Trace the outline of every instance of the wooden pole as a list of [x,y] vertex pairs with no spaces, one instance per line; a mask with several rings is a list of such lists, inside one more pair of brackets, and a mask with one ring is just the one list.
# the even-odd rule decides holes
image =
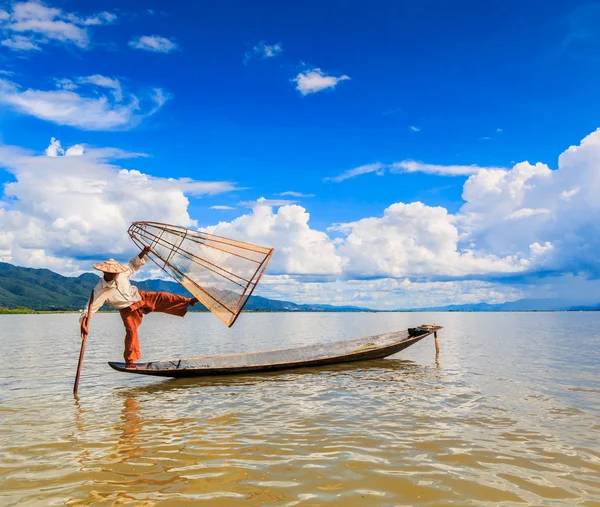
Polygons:
[[[79,382],[82,364],[85,348],[87,336],[87,333],[81,333],[81,345],[78,366],[75,379],[73,393],[76,397],[77,395]],[[89,324],[91,316],[91,311],[92,305],[94,298],[94,291],[92,290],[88,304],[88,307],[86,319],[86,323],[89,331]]]
[[439,354],[440,349],[439,344],[437,331],[435,331],[434,334],[435,341],[436,355]]

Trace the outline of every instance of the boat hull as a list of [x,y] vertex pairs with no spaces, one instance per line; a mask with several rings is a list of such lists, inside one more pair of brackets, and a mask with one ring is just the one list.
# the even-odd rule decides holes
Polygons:
[[228,375],[287,370],[308,367],[314,367],[384,358],[396,354],[439,330],[442,326],[429,326],[427,330],[417,336],[411,336],[408,331],[402,331],[358,339],[269,351],[235,354],[143,363],[137,363],[135,368],[127,368],[123,362],[108,362],[110,366],[117,371],[131,373],[175,378]]

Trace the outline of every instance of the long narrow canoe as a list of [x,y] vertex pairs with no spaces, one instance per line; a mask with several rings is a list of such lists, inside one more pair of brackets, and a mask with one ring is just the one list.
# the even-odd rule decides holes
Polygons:
[[341,341],[276,350],[172,360],[136,363],[136,368],[127,368],[123,362],[108,362],[110,366],[117,371],[147,375],[170,377],[185,377],[227,375],[255,372],[273,371],[306,367],[311,367],[383,358],[397,353],[439,330],[442,326],[432,325],[425,325],[417,328],[351,340]]

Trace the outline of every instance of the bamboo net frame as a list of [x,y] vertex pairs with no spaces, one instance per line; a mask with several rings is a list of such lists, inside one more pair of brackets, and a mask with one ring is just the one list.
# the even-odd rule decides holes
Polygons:
[[131,238],[138,247],[151,247],[148,257],[161,269],[184,287],[223,322],[229,327],[233,325],[261,278],[273,254],[273,249],[177,226],[158,222],[133,222],[128,231]]

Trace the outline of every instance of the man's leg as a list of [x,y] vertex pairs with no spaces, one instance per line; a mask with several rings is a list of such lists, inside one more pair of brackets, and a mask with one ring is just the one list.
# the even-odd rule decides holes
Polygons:
[[139,343],[138,330],[139,325],[142,323],[143,316],[143,312],[141,308],[132,311],[128,309],[121,310],[120,312],[125,328],[126,332],[124,344],[124,358],[127,366],[131,366],[137,360],[141,357],[141,352]]
[[165,313],[182,317],[187,313],[189,306],[193,306],[198,300],[195,298],[189,298],[165,292],[144,292],[144,312],[148,313],[152,311]]

